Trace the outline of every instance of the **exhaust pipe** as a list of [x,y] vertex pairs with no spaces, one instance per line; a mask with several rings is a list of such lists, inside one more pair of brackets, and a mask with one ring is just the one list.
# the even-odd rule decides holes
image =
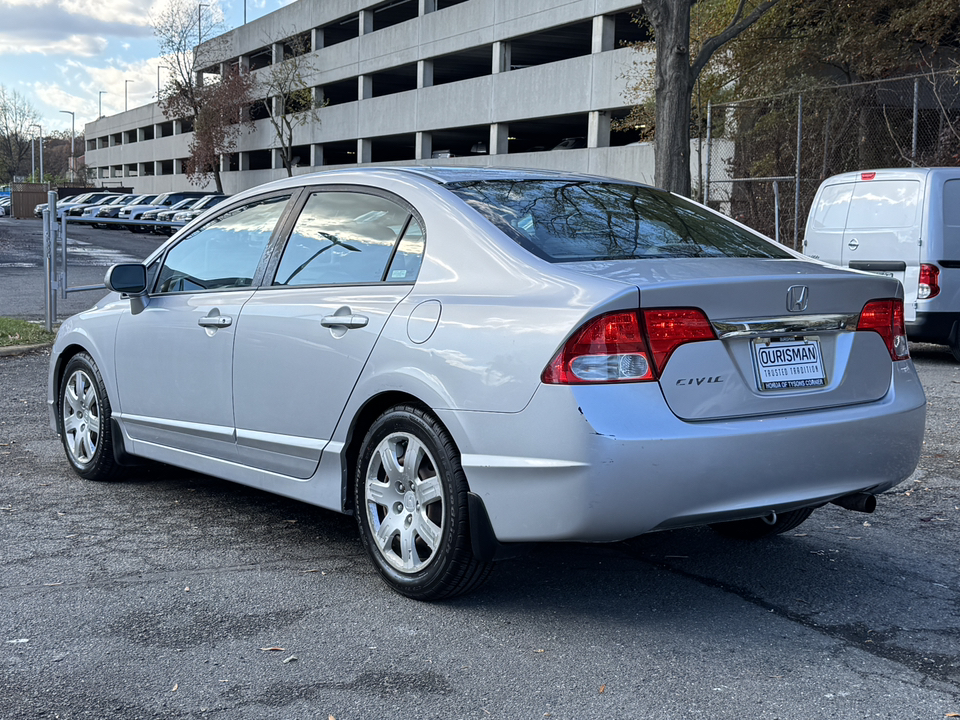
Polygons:
[[875,495],[867,493],[855,493],[836,498],[830,502],[834,504],[849,510],[867,513],[873,513],[877,504]]

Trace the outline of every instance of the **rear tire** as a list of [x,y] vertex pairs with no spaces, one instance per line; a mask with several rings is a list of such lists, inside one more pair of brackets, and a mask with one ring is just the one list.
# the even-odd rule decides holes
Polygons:
[[774,523],[770,523],[764,518],[758,518],[711,524],[710,528],[719,534],[727,538],[743,540],[753,540],[760,539],[783,533],[795,528],[809,518],[815,508],[802,508],[778,514]]
[[484,583],[492,569],[492,563],[477,560],[472,549],[468,512],[468,489],[455,444],[445,429],[435,418],[415,406],[401,405],[386,411],[373,424],[365,436],[359,457],[354,486],[356,515],[362,543],[384,581],[399,594],[418,600],[441,600],[471,591]]

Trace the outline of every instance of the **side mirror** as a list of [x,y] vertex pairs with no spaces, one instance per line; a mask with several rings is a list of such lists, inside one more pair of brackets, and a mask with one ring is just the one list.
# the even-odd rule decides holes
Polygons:
[[146,267],[141,264],[118,264],[110,267],[105,275],[104,284],[109,290],[128,295],[130,299],[132,313],[136,315],[143,311],[149,302],[149,298],[146,293]]
[[108,289],[115,292],[132,295],[143,294],[146,290],[146,268],[141,264],[118,264],[110,267],[105,275],[104,283]]

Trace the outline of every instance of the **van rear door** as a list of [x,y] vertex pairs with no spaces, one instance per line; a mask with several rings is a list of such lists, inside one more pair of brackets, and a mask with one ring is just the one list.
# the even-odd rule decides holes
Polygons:
[[841,265],[898,279],[904,287],[904,301],[906,320],[913,321],[916,316],[916,304],[919,279],[920,253],[920,220],[919,215],[922,184],[918,179],[874,179],[874,173],[863,173],[854,186],[841,247]]

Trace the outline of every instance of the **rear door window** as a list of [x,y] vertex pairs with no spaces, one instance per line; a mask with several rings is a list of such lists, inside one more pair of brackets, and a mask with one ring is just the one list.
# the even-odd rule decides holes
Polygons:
[[901,180],[859,181],[854,189],[847,225],[847,229],[888,229],[912,227],[916,222],[920,193],[920,185],[919,181]]
[[327,285],[378,283],[388,279],[394,282],[412,282],[416,275],[423,249],[422,230],[416,219],[408,209],[389,199],[370,193],[342,191],[321,191],[310,196],[299,216],[284,250],[273,284],[279,286]]

